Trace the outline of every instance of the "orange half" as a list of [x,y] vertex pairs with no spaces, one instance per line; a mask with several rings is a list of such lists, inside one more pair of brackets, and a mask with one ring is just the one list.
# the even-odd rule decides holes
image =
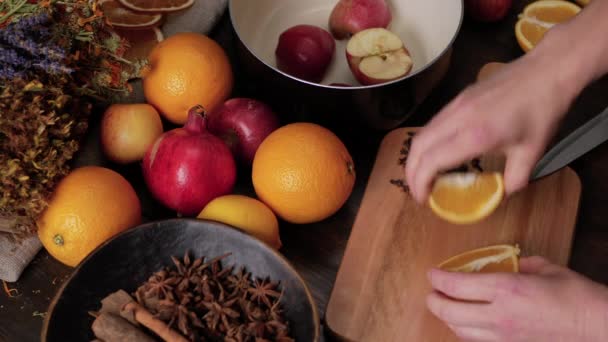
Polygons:
[[444,270],[454,272],[466,272],[470,273],[474,272],[483,273],[508,272],[519,272],[519,260],[520,250],[518,246],[508,245],[505,244],[486,247],[476,249],[459,254],[448,259],[439,264],[438,268]]
[[566,22],[575,16],[580,12],[581,7],[571,2],[560,0],[538,0],[526,6],[520,15],[515,27],[515,33],[518,43],[523,50],[527,52],[534,48],[541,40],[547,32],[554,26],[560,23]]
[[430,207],[434,213],[445,220],[455,224],[469,224],[474,223],[483,219],[490,215],[500,204],[504,196],[504,186],[502,174],[497,172],[486,172],[482,173],[472,172],[462,172],[458,173],[450,173],[439,176],[435,182],[429,198],[429,203]]

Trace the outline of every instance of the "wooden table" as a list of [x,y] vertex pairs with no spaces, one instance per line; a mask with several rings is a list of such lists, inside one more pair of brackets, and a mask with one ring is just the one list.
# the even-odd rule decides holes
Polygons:
[[[294,265],[310,286],[321,314],[324,312],[355,216],[357,212],[376,153],[384,132],[352,132],[345,134],[338,132],[352,154],[357,168],[357,181],[351,198],[336,215],[320,223],[303,226],[291,226],[282,222],[281,234],[284,245],[282,252]],[[523,7],[525,1],[513,7],[510,17],[498,24],[484,25],[465,20],[455,44],[452,65],[445,79],[406,125],[422,125],[446,103],[474,80],[479,68],[488,61],[508,61],[522,55],[514,36],[513,29],[517,14]],[[598,282],[608,284],[608,199],[608,144],[604,144],[573,163],[573,167],[582,180],[582,199],[570,267]],[[61,284],[72,270],[54,260],[43,249],[25,271],[19,281],[8,285],[18,290],[19,296],[10,298],[0,291],[0,341],[14,341],[25,342],[38,340],[44,314],[51,299]],[[608,88],[608,79],[604,78],[587,88],[573,106],[557,137],[562,137],[608,106],[608,99],[605,95]],[[141,194],[145,220],[152,220],[172,217],[171,213],[158,207],[147,195],[138,166],[120,167],[107,164],[123,173]],[[229,18],[225,16],[212,35],[216,39],[230,50],[231,39]],[[86,153],[98,154],[94,125]],[[251,188],[246,177],[238,181],[237,192],[251,193]],[[236,83],[242,85],[253,81],[239,77]],[[87,156],[85,162],[95,159]]]

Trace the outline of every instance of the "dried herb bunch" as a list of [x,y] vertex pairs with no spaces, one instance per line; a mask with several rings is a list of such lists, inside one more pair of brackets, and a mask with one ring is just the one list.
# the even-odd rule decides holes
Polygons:
[[0,175],[0,232],[8,232],[14,237],[24,237],[36,231],[35,221],[46,207],[54,185],[71,170],[69,163],[79,149],[80,142],[87,129],[93,103],[104,104],[131,93],[128,81],[132,75],[126,70],[132,70],[130,63],[121,57],[128,46],[106,23],[95,0],[0,0]]
[[[398,165],[405,167],[406,163],[412,143],[413,137],[415,136],[415,132],[409,131],[406,138],[403,142],[399,153],[399,157],[397,161]],[[481,166],[480,158],[475,158],[455,168],[443,172],[445,173],[473,171],[482,172],[483,170]],[[409,188],[407,184],[403,178],[397,179],[391,179],[389,182],[393,185],[398,187],[408,194]]]
[[252,279],[251,275],[243,268],[234,273],[234,266],[222,267],[222,261],[228,254],[206,261],[204,257],[192,260],[187,252],[182,259],[172,258],[174,266],[164,268],[153,275],[135,291],[134,296],[138,303],[160,319],[192,341],[295,341],[290,336],[290,327],[284,316],[281,306],[282,291],[278,284],[267,279]]

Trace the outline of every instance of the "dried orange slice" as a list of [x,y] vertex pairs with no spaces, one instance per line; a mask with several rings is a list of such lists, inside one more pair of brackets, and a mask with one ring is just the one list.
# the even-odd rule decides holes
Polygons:
[[477,272],[482,273],[505,272],[519,272],[519,258],[520,250],[518,246],[506,245],[498,245],[480,248],[472,250],[459,254],[448,259],[439,264],[438,268],[443,270],[455,272]]
[[99,4],[107,20],[112,26],[121,28],[132,29],[139,29],[148,28],[160,25],[162,18],[162,14],[146,14],[136,13],[120,5],[117,1],[111,0],[101,0]]
[[580,12],[581,8],[577,5],[568,1],[558,0],[539,0],[530,4],[524,8],[523,12],[519,15],[519,19],[515,26],[515,33],[518,43],[523,50],[527,52],[534,48],[544,36],[547,31],[557,24],[562,23],[572,18]]
[[490,215],[500,204],[504,196],[504,187],[502,174],[495,172],[485,172],[481,173],[473,172],[461,172],[457,173],[449,173],[439,176],[435,182],[429,198],[429,204],[432,211],[440,217],[452,223],[459,224],[467,224],[474,223],[483,219]]
[[118,0],[122,5],[132,10],[139,12],[157,13],[168,12],[172,12],[182,10],[192,6],[195,0]]
[[147,59],[148,55],[157,44],[164,39],[162,32],[157,28],[150,28],[152,29],[138,30],[134,30],[116,29],[117,34],[128,41],[130,46],[129,48],[125,53],[124,58],[130,61],[135,62],[135,61]]

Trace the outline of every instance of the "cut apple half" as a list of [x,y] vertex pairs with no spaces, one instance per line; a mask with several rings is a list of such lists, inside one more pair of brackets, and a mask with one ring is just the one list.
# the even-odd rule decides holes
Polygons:
[[400,37],[388,30],[383,28],[371,28],[359,32],[351,37],[346,46],[346,55],[349,66],[354,76],[361,84],[366,85],[378,84],[401,78],[405,76],[412,70],[413,62],[409,52]]

